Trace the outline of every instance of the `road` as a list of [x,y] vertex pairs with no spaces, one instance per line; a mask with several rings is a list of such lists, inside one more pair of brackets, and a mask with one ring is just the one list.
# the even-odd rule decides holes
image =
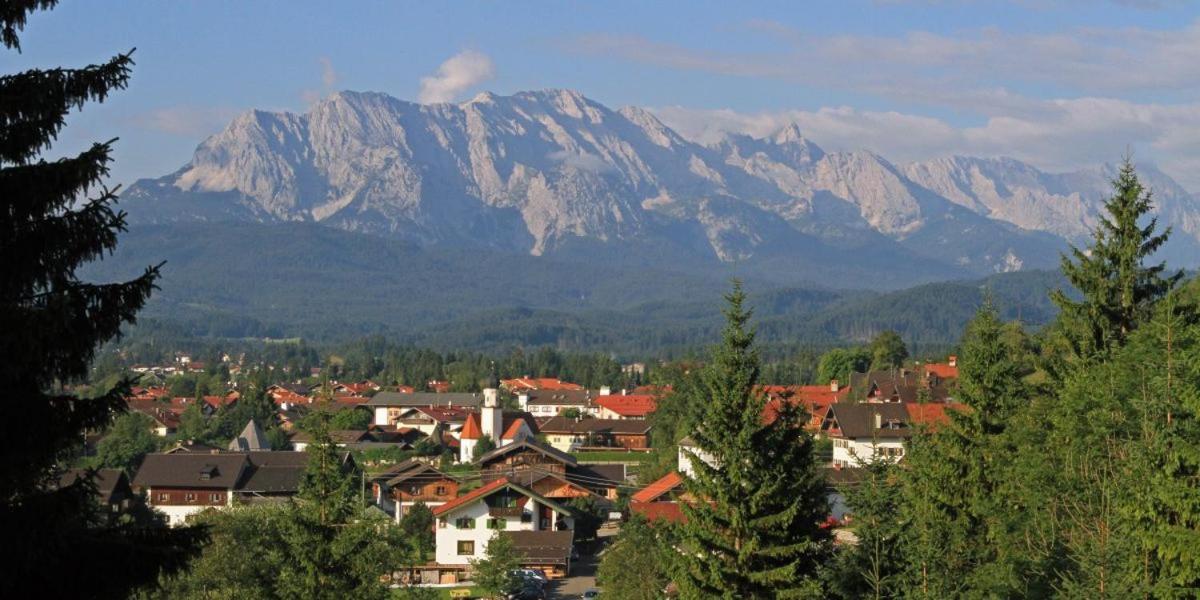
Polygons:
[[[570,577],[552,582],[547,587],[547,598],[551,600],[566,599],[578,599],[588,589],[596,587],[595,576],[600,559],[593,551],[581,555],[572,565]],[[596,551],[606,546],[616,532],[616,528],[605,527],[598,532],[601,543],[593,546]]]

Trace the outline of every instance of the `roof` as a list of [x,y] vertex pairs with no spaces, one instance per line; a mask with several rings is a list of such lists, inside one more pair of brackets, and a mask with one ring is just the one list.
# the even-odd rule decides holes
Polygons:
[[948,410],[966,410],[968,406],[961,404],[927,403],[906,403],[905,407],[912,425],[926,425],[932,427],[938,427],[949,422]]
[[577,466],[577,461],[573,456],[538,441],[534,438],[527,436],[521,436],[510,443],[488,452],[474,461],[478,464],[482,464],[515,451],[529,449],[542,453],[570,466]]
[[[524,419],[519,418],[511,421],[507,427],[501,435],[501,440],[509,440],[514,439],[521,434],[521,426],[525,424],[528,428]],[[532,432],[532,428],[530,428],[530,432]]]
[[682,484],[682,476],[677,472],[673,471],[652,483],[631,496],[631,502],[653,502],[675,489],[679,488]]
[[500,382],[502,386],[510,390],[516,391],[531,390],[584,390],[583,386],[576,384],[562,381],[555,378],[533,378],[525,377],[523,378],[505,379]]
[[[95,469],[92,481],[96,488],[101,500],[106,503],[112,502],[114,495],[118,492],[131,493],[128,479],[124,472],[120,469],[109,468]],[[71,469],[64,472],[60,477],[58,483],[59,487],[65,487],[74,483],[81,478],[86,478],[88,474],[88,469]]]
[[643,417],[653,412],[656,408],[657,401],[655,396],[647,394],[611,395],[599,396],[594,400],[597,405],[623,416],[636,416]]
[[[370,430],[330,430],[328,433],[332,441],[336,444],[345,444],[366,441],[372,438]],[[312,441],[312,436],[309,432],[303,431],[298,431],[290,438],[292,442],[309,443]]]
[[434,516],[444,515],[499,491],[503,489],[511,489],[528,497],[535,499],[540,503],[547,506],[559,513],[568,514],[572,512],[555,501],[544,497],[539,494],[517,484],[506,478],[501,478],[492,481],[466,494],[453,499],[440,506],[434,507],[432,511]]
[[[873,436],[891,438],[908,438],[912,432],[909,421],[909,414],[904,403],[858,403],[852,404],[836,403],[831,405],[821,428],[831,435],[854,439],[869,438]],[[876,429],[875,424],[875,417],[878,413],[882,427]]]
[[[297,493],[307,465],[308,455],[304,452],[278,451],[257,451],[253,452],[228,452],[217,454],[183,453],[171,454],[151,454],[146,456],[134,480],[134,486],[140,488],[172,487],[225,489],[246,492],[271,493]],[[349,453],[341,453],[341,459],[344,464],[351,461]]]
[[646,420],[614,419],[596,419],[592,418],[572,419],[562,416],[555,416],[540,426],[542,433],[556,434],[606,433],[616,435],[643,435],[648,433],[651,428],[651,423]]
[[176,454],[152,454],[146,455],[133,481],[133,485],[139,488],[154,487],[181,487],[227,489],[235,489],[249,464],[247,455],[243,453],[204,454],[196,453],[178,453]]
[[861,398],[882,398],[902,402],[916,402],[922,388],[927,389],[931,401],[944,401],[949,395],[949,391],[941,378],[924,379],[914,371],[901,369],[890,371],[873,371],[866,373],[851,373],[851,387],[855,396]]
[[424,482],[443,480],[457,481],[456,479],[426,463],[411,460],[407,463],[413,463],[402,470],[396,472],[394,476],[387,479],[385,483],[388,487],[393,487],[410,480],[417,479]]
[[240,434],[229,442],[228,449],[232,451],[247,451],[270,450],[270,443],[267,439],[265,433],[254,419],[250,419]]
[[674,523],[686,521],[686,518],[681,509],[679,504],[674,502],[631,502],[629,506],[632,514],[640,515],[649,521],[665,521]]
[[507,478],[500,478],[484,485],[466,494],[457,497],[440,506],[435,507],[431,510],[434,516],[440,516],[488,495],[493,492],[513,484]]
[[527,404],[532,405],[567,406],[589,406],[592,402],[592,392],[588,390],[534,390],[528,392],[529,396]]
[[958,372],[957,361],[953,364],[947,363],[928,363],[923,366],[926,375],[935,375],[940,378],[945,379],[953,379],[958,377]]
[[541,531],[505,531],[501,533],[511,539],[514,552],[522,564],[566,564],[570,559],[573,547],[573,530],[543,530]]
[[477,440],[483,438],[482,430],[476,413],[472,413],[467,417],[459,436],[459,440]]
[[413,393],[405,393],[385,391],[376,394],[364,404],[368,406],[429,407],[427,406],[444,407],[450,406],[457,407],[480,407],[482,403],[482,395],[470,393],[429,393],[425,392]]

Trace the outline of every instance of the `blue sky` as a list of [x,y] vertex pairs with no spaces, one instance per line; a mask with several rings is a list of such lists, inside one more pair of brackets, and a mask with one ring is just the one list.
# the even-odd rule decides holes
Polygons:
[[135,46],[137,65],[130,88],[74,117],[55,152],[72,153],[92,141],[120,136],[114,178],[119,182],[168,173],[185,164],[198,142],[247,108],[299,111],[335,89],[374,90],[413,100],[457,101],[484,89],[504,94],[527,89],[570,87],[614,108],[628,103],[648,107],[685,135],[706,141],[732,129],[760,135],[794,121],[826,149],[868,148],[899,162],[949,154],[1010,155],[1056,171],[1117,160],[1127,146],[1195,191],[1200,189],[1200,5],[1184,0],[961,0],[892,0],[825,2],[341,2],[65,2],[53,11],[34,15],[22,37],[23,54],[0,53],[0,73],[35,66],[82,65]]

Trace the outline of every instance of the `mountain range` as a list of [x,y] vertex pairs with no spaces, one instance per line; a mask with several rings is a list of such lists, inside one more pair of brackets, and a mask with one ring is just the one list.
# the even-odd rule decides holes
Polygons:
[[[893,289],[926,282],[1056,266],[1060,251],[1087,238],[1109,187],[1112,166],[1054,175],[1012,159],[954,157],[897,165],[869,151],[825,152],[793,125],[762,139],[730,134],[718,144],[704,145],[683,138],[643,108],[612,110],[569,89],[500,95],[485,93],[460,104],[418,104],[377,93],[337,92],[303,113],[248,111],[199,145],[191,161],[173,174],[134,183],[121,199],[134,225],[204,222],[306,222],[394,239],[420,247],[513,253],[625,268],[698,271],[734,264],[738,273],[787,285],[816,282],[832,288]],[[1200,202],[1153,166],[1141,166],[1138,172],[1153,191],[1160,220],[1176,231],[1162,255],[1176,266],[1195,267],[1200,248]]]

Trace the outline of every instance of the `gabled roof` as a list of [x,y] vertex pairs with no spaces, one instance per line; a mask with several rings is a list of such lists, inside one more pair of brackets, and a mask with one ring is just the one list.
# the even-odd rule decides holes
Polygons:
[[[115,494],[132,494],[128,478],[121,469],[104,468],[95,470],[95,476],[92,481],[96,488],[101,501],[105,503],[112,503]],[[87,478],[88,473],[87,469],[71,469],[64,472],[59,479],[59,487],[65,487],[74,483],[78,480]]]
[[408,481],[415,480],[428,483],[432,481],[443,480],[457,481],[458,480],[426,463],[410,460],[411,465],[396,473],[385,481],[385,485],[389,487],[394,487]]
[[552,390],[556,391],[563,390],[583,390],[583,386],[576,384],[562,381],[555,378],[518,378],[501,380],[501,385],[507,389],[514,391],[535,390]]
[[559,513],[570,514],[570,510],[557,503],[513,482],[506,478],[500,478],[472,491],[451,500],[442,505],[432,509],[433,515],[437,517],[448,514],[456,510],[504,489],[511,489],[521,494],[534,499]]
[[530,449],[555,459],[569,466],[577,466],[577,461],[573,456],[538,441],[534,438],[527,436],[521,436],[510,443],[495,449],[472,461],[477,464],[482,464],[510,453],[526,449]]
[[587,390],[530,390],[527,405],[566,406],[583,407],[590,406],[593,396],[591,391]]
[[632,416],[643,417],[655,411],[657,403],[656,397],[652,395],[630,395],[612,395],[598,396],[595,400],[595,404],[622,416]]
[[513,549],[521,564],[537,565],[554,564],[566,564],[570,559],[573,547],[573,530],[541,530],[539,531],[505,531],[500,533],[512,539]]
[[132,483],[137,488],[178,487],[225,489],[236,489],[249,465],[247,455],[243,453],[213,454],[187,453],[177,454],[150,454],[145,457]]
[[[821,429],[833,435],[853,439],[865,439],[874,436],[880,438],[908,438],[912,432],[909,421],[909,414],[904,404],[898,403],[833,403],[829,408]],[[875,428],[876,416],[878,414],[881,427]]]
[[513,419],[501,435],[501,440],[512,440],[522,433],[521,428],[524,424],[528,429],[525,419]]
[[647,420],[615,419],[600,419],[590,418],[572,419],[562,416],[556,416],[542,424],[540,428],[543,433],[552,434],[569,434],[602,433],[617,435],[643,435],[648,433],[651,428],[651,423]]
[[467,417],[459,436],[459,440],[477,440],[483,438],[482,430],[476,413],[470,413]]
[[630,498],[631,502],[652,502],[681,486],[683,481],[681,475],[677,472],[673,471],[652,483],[636,493]]
[[374,395],[365,405],[371,407],[384,406],[407,407],[445,407],[450,406],[479,408],[482,404],[482,395],[470,393],[405,393],[385,391]]
[[229,443],[228,449],[232,451],[249,451],[270,450],[270,443],[267,439],[265,433],[254,419],[250,419],[245,426],[241,433]]

